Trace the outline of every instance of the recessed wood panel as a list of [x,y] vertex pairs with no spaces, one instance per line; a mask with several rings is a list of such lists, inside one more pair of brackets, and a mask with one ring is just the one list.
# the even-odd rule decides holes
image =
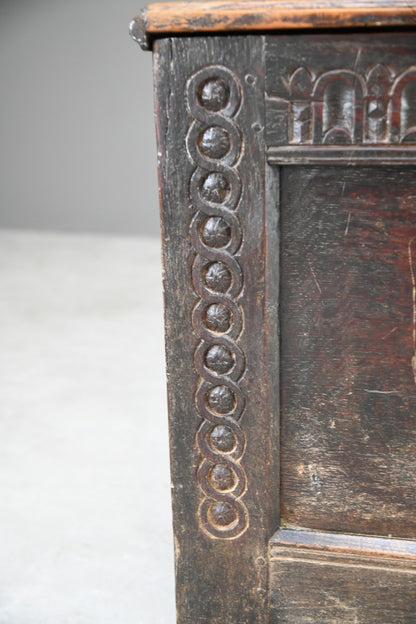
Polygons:
[[282,424],[281,473],[282,515],[286,522],[315,529],[410,537],[416,536],[416,387],[413,363],[415,348],[416,202],[416,175],[413,168],[283,167],[282,188],[281,367],[281,410]]

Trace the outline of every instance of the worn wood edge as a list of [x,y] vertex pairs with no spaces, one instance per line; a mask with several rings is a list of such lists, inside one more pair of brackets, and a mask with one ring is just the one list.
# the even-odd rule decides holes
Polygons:
[[266,164],[265,173],[265,234],[265,288],[264,292],[265,312],[265,339],[264,350],[267,369],[265,381],[267,385],[268,403],[269,414],[268,419],[267,452],[268,460],[265,467],[269,475],[273,475],[271,481],[274,485],[274,489],[269,494],[277,506],[277,517],[273,516],[274,526],[270,526],[269,536],[271,536],[280,524],[280,376],[280,280],[275,277],[280,275],[280,175],[280,168]]
[[315,165],[330,163],[336,165],[382,164],[395,165],[412,164],[416,163],[416,145],[402,145],[396,146],[390,145],[348,146],[311,146],[289,145],[285,146],[270,146],[267,150],[268,162],[273,165],[306,165],[310,164]]
[[401,0],[316,0],[306,3],[299,0],[241,0],[236,2],[216,0],[206,1],[188,1],[152,3],[133,20],[131,30],[133,38],[140,43],[144,49],[148,49],[152,38],[169,34],[183,34],[260,31],[307,29],[399,27],[416,25],[416,0],[407,1]]
[[150,43],[149,38],[147,34],[147,25],[146,10],[142,9],[140,13],[130,22],[129,29],[130,35],[134,41],[138,43],[142,49],[146,51],[150,49]]
[[342,557],[344,565],[349,562],[353,564],[365,563],[364,559],[378,565],[394,565],[400,561],[404,563],[409,569],[416,570],[416,542],[410,540],[323,532],[284,528],[277,531],[270,541],[270,560],[277,560],[290,558],[314,560],[319,560],[337,557]]

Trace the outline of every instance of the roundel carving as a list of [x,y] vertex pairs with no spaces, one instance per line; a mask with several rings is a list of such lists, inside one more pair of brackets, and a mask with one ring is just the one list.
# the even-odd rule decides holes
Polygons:
[[209,537],[227,539],[236,538],[246,531],[249,521],[248,512],[243,500],[246,489],[246,476],[242,462],[246,441],[241,421],[245,405],[245,398],[240,383],[245,371],[245,356],[239,342],[244,325],[244,313],[240,301],[243,285],[243,268],[237,255],[243,239],[243,228],[238,214],[242,185],[238,167],[243,148],[243,140],[236,118],[242,105],[242,87],[236,75],[223,66],[213,65],[200,69],[187,82],[186,100],[191,122],[186,138],[187,155],[194,168],[190,182],[190,200],[194,213],[190,225],[190,236],[195,255],[192,267],[193,288],[198,298],[192,313],[193,330],[199,339],[194,354],[195,368],[199,376],[195,391],[195,403],[202,422],[196,435],[201,460],[197,472],[197,482],[201,492],[199,519],[201,527]]

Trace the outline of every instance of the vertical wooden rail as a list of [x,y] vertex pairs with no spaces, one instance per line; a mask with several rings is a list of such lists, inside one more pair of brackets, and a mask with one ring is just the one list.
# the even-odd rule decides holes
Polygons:
[[166,339],[178,620],[182,624],[264,623],[268,618],[267,542],[278,525],[278,345],[277,328],[278,274],[276,189],[278,168],[270,169],[265,162],[264,128],[263,37],[229,37],[162,39],[154,43],[156,105],[163,242]]

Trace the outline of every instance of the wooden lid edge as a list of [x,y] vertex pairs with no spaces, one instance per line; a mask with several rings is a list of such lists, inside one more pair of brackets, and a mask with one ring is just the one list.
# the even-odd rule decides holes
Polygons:
[[130,35],[134,41],[138,43],[142,49],[146,51],[150,49],[150,41],[147,32],[147,26],[146,9],[142,9],[140,13],[130,22],[129,29]]
[[139,43],[143,49],[149,49],[152,38],[171,35],[206,33],[214,34],[223,32],[232,33],[252,31],[261,31],[307,29],[315,29],[397,27],[416,26],[416,0],[307,0],[236,0],[232,1],[212,0],[206,1],[205,0],[152,3],[131,22],[130,31],[133,39]]

